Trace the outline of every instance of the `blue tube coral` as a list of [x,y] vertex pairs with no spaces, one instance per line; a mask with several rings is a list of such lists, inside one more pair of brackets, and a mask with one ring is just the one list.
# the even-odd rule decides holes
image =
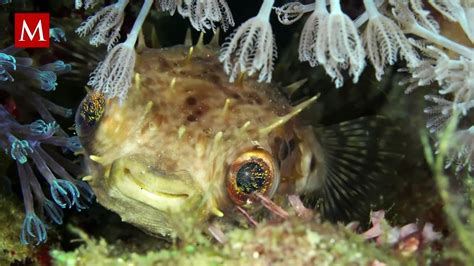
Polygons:
[[[94,195],[88,184],[76,178],[81,176],[81,169],[61,154],[55,146],[64,152],[80,152],[81,146],[76,136],[70,137],[57,123],[53,114],[65,117],[72,117],[72,110],[59,106],[39,95],[35,90],[52,91],[57,88],[57,75],[71,71],[71,66],[61,61],[57,61],[37,67],[33,66],[33,59],[26,57],[15,56],[20,50],[10,47],[0,51],[0,92],[2,91],[14,99],[20,99],[30,106],[39,114],[40,118],[28,124],[19,123],[6,107],[0,104],[0,147],[6,156],[15,161],[21,187],[25,209],[25,217],[20,235],[20,241],[24,244],[43,244],[47,239],[48,222],[62,225],[63,219],[63,208],[70,208],[74,207],[79,211],[85,209],[94,200]],[[49,192],[45,193],[42,187],[45,183],[49,185]],[[54,30],[59,33],[58,38],[65,39],[59,30]]]

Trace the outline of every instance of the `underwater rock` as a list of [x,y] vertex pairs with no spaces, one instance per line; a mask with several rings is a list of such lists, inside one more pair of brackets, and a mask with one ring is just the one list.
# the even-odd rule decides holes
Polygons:
[[322,223],[314,220],[306,221],[294,216],[282,223],[276,223],[266,222],[253,229],[233,229],[227,233],[228,240],[223,244],[215,243],[202,236],[193,242],[180,243],[171,248],[155,251],[151,250],[143,254],[130,252],[124,244],[108,243],[104,240],[91,239],[83,232],[75,230],[85,242],[82,246],[75,250],[70,252],[55,250],[51,252],[55,265],[113,265],[257,265],[412,265],[416,265],[416,256],[402,258],[386,247],[381,248],[366,242],[362,238],[342,226],[335,226],[328,223]]

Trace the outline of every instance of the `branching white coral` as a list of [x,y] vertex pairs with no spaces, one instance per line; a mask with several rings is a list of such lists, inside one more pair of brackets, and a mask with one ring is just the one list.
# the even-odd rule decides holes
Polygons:
[[467,4],[469,2],[465,1],[462,5],[460,0],[429,0],[428,2],[439,12],[445,16],[448,19],[454,22],[458,22],[464,31],[471,42],[474,42],[474,22],[467,16],[469,16],[467,12],[469,7],[472,10],[474,10],[474,6],[468,7]]
[[237,75],[244,72],[250,75],[260,71],[258,81],[263,81],[270,82],[272,77],[272,72],[274,63],[277,53],[273,34],[269,19],[274,0],[264,0],[258,15],[248,20],[239,27],[227,40],[223,45],[220,53],[219,60],[223,63],[225,72],[230,75],[230,82],[235,81]]
[[107,98],[111,98],[115,97],[124,98],[131,86],[131,83],[136,56],[134,50],[134,46],[131,46],[126,43],[121,43],[114,47],[108,54],[104,61],[100,62],[96,68],[92,73],[88,85],[92,86],[96,90],[102,92]]
[[116,3],[105,7],[92,16],[91,16],[76,29],[76,33],[83,37],[87,35],[91,35],[89,41],[91,45],[97,46],[101,44],[107,44],[109,51],[114,46],[120,37],[120,30],[124,20],[124,10],[130,0],[120,0]]
[[[443,36],[429,19],[422,20],[421,17],[429,18],[428,11],[424,10],[420,1],[410,0],[410,5],[405,1],[398,1],[390,0],[393,7],[392,11],[395,18],[402,24],[404,33],[415,34],[419,39],[409,41],[412,45],[422,52],[423,60],[419,66],[413,67],[409,66],[407,70],[411,75],[407,92],[409,92],[418,86],[428,85],[435,81],[439,86],[438,95],[427,95],[424,99],[434,104],[424,110],[428,115],[427,127],[431,133],[437,133],[447,128],[450,120],[454,117],[461,119],[469,115],[471,110],[474,106],[474,49]],[[473,170],[474,146],[474,126],[467,129],[458,128],[450,139],[450,146],[445,167],[454,167],[457,172],[466,168],[469,172]],[[474,19],[467,15],[472,8],[462,4],[458,1],[432,0],[428,2],[449,20],[458,22],[466,35],[472,41],[472,31]]]
[[169,12],[172,16],[176,11],[185,18],[189,18],[191,24],[196,30],[201,31],[211,30],[216,31],[217,27],[216,23],[220,23],[222,29],[225,31],[230,27],[235,25],[231,11],[226,1],[227,0],[159,0],[159,6],[161,11]]
[[399,81],[399,85],[406,86],[405,92],[407,95],[420,86],[430,85],[434,80],[434,66],[432,62],[427,60],[422,60],[419,65],[415,68],[407,69],[409,68],[403,68],[399,69],[399,72],[406,72],[410,75],[400,82]]
[[319,32],[321,28],[322,23],[326,20],[329,14],[326,8],[326,0],[317,0],[316,4],[319,8],[315,8],[311,15],[307,19],[302,31],[300,38],[299,47],[299,61],[308,61],[311,66],[317,65],[316,50],[319,36]]
[[99,1],[97,0],[75,0],[75,8],[78,9],[82,8],[83,6],[85,9],[89,9],[94,7]]
[[411,85],[408,89],[408,93],[413,88],[417,86],[424,86],[436,81],[440,85],[440,89],[438,91],[440,95],[453,94],[453,103],[465,116],[468,110],[464,108],[470,105],[463,104],[474,100],[474,63],[472,60],[461,57],[458,59],[452,59],[443,51],[433,46],[423,46],[417,45],[417,47],[421,49],[427,57],[422,64],[409,70],[412,74],[410,81]]
[[[354,21],[341,11],[341,0],[315,0],[313,4],[302,4],[298,0],[274,9],[281,23],[287,25],[301,19],[305,13],[313,12],[308,18],[301,33],[298,53],[300,61],[307,61],[311,66],[322,65],[337,87],[342,87],[344,80],[342,73],[346,69],[355,84],[365,67],[365,55],[376,70],[376,78],[380,80],[388,64],[392,65],[400,58],[406,61],[405,71],[409,74],[406,91],[435,82],[439,85],[437,95],[427,95],[427,99],[436,105],[425,110],[431,117],[428,123],[431,132],[435,132],[446,126],[446,121],[456,112],[466,117],[474,105],[474,51],[472,44],[465,44],[444,36],[438,23],[440,16],[432,16],[430,10],[436,9],[446,19],[458,23],[468,38],[472,42],[474,34],[474,6],[467,0],[363,0],[366,10]],[[258,15],[244,22],[224,43],[220,52],[219,58],[231,82],[235,81],[239,74],[245,73],[251,75],[258,73],[258,81],[271,82],[275,56],[277,56],[274,37],[269,20],[275,0],[264,0]],[[154,1],[146,0],[131,33],[126,42],[115,47],[93,73],[89,84],[110,98],[117,96],[123,99],[131,85],[135,57],[134,46],[138,32],[149,9],[143,14],[142,9]],[[234,24],[231,12],[225,0],[157,0],[157,4],[161,10],[172,14],[176,12],[189,19],[193,27],[199,31],[216,30],[218,23],[225,30]],[[107,43],[111,49],[117,39],[123,19],[123,11],[129,0],[119,0],[116,4],[106,7],[83,23],[78,30],[79,35],[91,34],[91,44]],[[89,7],[97,1],[89,0],[76,1],[77,6]],[[7,71],[12,69],[4,69],[0,77],[8,79]],[[363,41],[357,28],[364,28]],[[1,66],[6,67],[9,63],[5,61]],[[328,2],[330,6],[329,12],[327,6]]]
[[182,0],[158,0],[160,9],[162,11],[171,13],[170,14],[170,15],[174,15],[178,5],[182,4]]
[[432,104],[428,107],[423,110],[429,117],[427,123],[427,127],[431,133],[436,133],[442,131],[446,126],[447,122],[452,115],[453,111],[453,102],[445,99],[442,97],[435,95],[426,95],[425,100]]
[[131,86],[136,56],[134,48],[135,44],[144,21],[153,3],[153,0],[145,0],[140,12],[126,41],[114,47],[108,54],[105,60],[99,63],[96,69],[94,70],[88,83],[91,86],[96,90],[104,94],[107,99],[118,97],[122,100],[126,97],[128,90]]
[[474,171],[474,126],[472,126],[467,129],[457,130],[453,135],[450,141],[450,145],[447,158],[448,158],[444,168],[448,168],[454,166],[455,171],[459,172],[465,168],[469,171]]
[[[457,60],[453,60],[443,56],[442,58],[441,55],[435,70],[435,75],[438,82],[442,87],[439,91],[440,94],[453,94],[455,103],[467,102],[474,99],[474,62],[461,57]],[[465,110],[461,111],[466,114]]]
[[[428,116],[427,127],[431,133],[435,133],[442,132],[447,126],[449,121],[455,114],[459,114],[459,118],[466,117],[474,106],[474,65],[471,59],[467,59],[461,56],[459,59],[452,59],[445,53],[441,50],[432,46],[427,46],[424,50],[425,54],[429,56],[423,64],[411,70],[412,76],[411,81],[419,85],[425,85],[429,84],[433,81],[437,81],[440,86],[438,93],[441,95],[451,95],[452,100],[448,100],[440,96],[430,95],[424,96],[427,101],[435,104],[424,109]],[[474,158],[474,126],[467,129],[457,129],[450,141],[451,144],[447,155],[446,168],[452,167],[458,172],[467,168],[468,172],[474,170],[473,166]]]
[[373,0],[364,0],[364,5],[369,16],[369,20],[364,33],[364,38],[366,50],[368,57],[375,69],[377,80],[381,80],[384,70],[386,64],[393,65],[397,60],[398,52],[400,52],[401,57],[407,61],[408,65],[414,67],[419,64],[419,60],[418,55],[401,30],[395,22],[381,14],[378,10]]
[[[474,100],[458,103],[447,100],[439,96],[431,95],[426,95],[425,99],[433,104],[424,110],[429,116],[427,124],[430,133],[439,133],[444,131],[448,126],[449,122],[455,114],[466,116],[461,112],[467,112],[474,107]],[[455,166],[455,171],[459,172],[467,167],[467,171],[474,171],[474,126],[472,126],[467,129],[457,129],[450,138],[450,143],[445,168]],[[436,145],[437,149],[439,145],[437,141]]]
[[[309,12],[314,11],[315,7],[315,4],[303,5],[302,3],[298,2],[291,2],[289,3],[282,5],[284,6],[274,8],[280,23],[286,25],[290,25],[294,23],[300,19],[305,13]],[[325,5],[325,0],[324,3]]]
[[[421,0],[404,0],[400,1],[390,0],[392,14],[395,22],[377,9],[377,3],[372,0],[364,0],[366,11],[357,21],[357,26],[361,26],[369,18],[364,34],[364,40],[370,62],[374,65],[377,79],[380,79],[386,65],[395,63],[398,54],[408,62],[406,70],[410,75],[408,79],[406,93],[419,86],[424,86],[436,82],[439,86],[438,95],[450,95],[446,98],[436,95],[427,95],[426,100],[435,104],[424,110],[429,116],[427,126],[432,133],[438,132],[444,128],[454,113],[460,113],[461,117],[467,116],[474,105],[474,49],[444,36],[439,30],[439,26]],[[324,65],[327,73],[336,80],[336,85],[343,80],[339,70],[350,65],[354,62],[346,59],[343,65],[335,52],[337,45],[329,44],[329,39],[340,32],[334,30],[324,31],[328,25],[313,22],[311,16],[306,24],[314,27],[305,27],[301,38],[306,42],[300,42],[300,59],[315,64],[310,55],[316,51],[317,63]],[[430,0],[429,3],[449,20],[459,22],[467,37],[471,39],[474,20],[468,14],[474,15],[474,7],[459,1]],[[460,129],[455,133],[460,136],[458,143],[459,153],[451,152],[451,163],[449,160],[446,166],[450,166],[452,161],[458,162],[456,168],[470,164],[473,150],[471,145],[474,141],[465,129]],[[331,0],[331,13],[333,13],[333,7],[337,5],[337,1]],[[312,46],[310,41],[312,37],[316,39],[316,45]],[[406,39],[407,34],[415,35],[414,39]],[[321,10],[326,7],[322,5],[314,7]],[[422,51],[418,55],[416,50]]]
[[[319,63],[324,66],[327,73],[335,82],[336,87],[341,87],[343,84],[343,78],[339,70],[349,68],[349,72],[353,77],[353,82],[356,83],[365,66],[365,52],[358,32],[352,20],[347,15],[342,12],[339,0],[330,0],[330,12],[326,19],[321,22],[320,28],[316,45],[316,56]],[[322,4],[315,7],[318,9],[322,8]],[[320,12],[324,12],[322,9]]]
[[388,0],[392,6],[392,12],[395,17],[397,21],[406,26],[415,25],[419,25],[428,31],[435,33],[439,33],[439,24],[433,19],[428,11],[424,9],[422,1],[418,0]]
[[441,81],[443,80],[436,76],[436,69],[439,62],[440,68],[445,68],[445,59],[450,59],[442,52],[436,48],[431,45],[427,45],[425,41],[415,40],[409,37],[409,41],[413,47],[420,51],[423,58],[418,66],[399,69],[399,72],[406,72],[410,75],[404,81],[400,82],[400,85],[406,85],[407,87],[404,93],[411,93],[412,91],[420,86],[425,86],[431,84],[437,80]]
[[211,30],[216,31],[217,27],[214,23],[220,23],[222,29],[225,31],[230,27],[235,25],[230,9],[227,4],[226,0],[183,0],[182,5],[178,6],[178,12],[184,17],[188,17],[192,25],[196,30],[200,31]]
[[[425,9],[423,5],[422,0],[409,0],[410,6],[413,13],[412,13],[416,21],[423,27],[433,32],[439,32],[439,25],[435,19],[430,15],[430,12]],[[403,1],[398,0],[399,3],[404,3],[402,4],[407,5],[407,1]]]
[[454,52],[467,58],[473,59],[474,50],[470,48],[464,46],[445,37],[437,32],[435,32],[424,26],[418,21],[416,15],[410,10],[409,6],[405,3],[403,3],[407,1],[400,1],[390,0],[390,2],[393,6],[392,12],[395,18],[403,25],[405,34],[410,33],[422,38],[434,44],[439,45]]

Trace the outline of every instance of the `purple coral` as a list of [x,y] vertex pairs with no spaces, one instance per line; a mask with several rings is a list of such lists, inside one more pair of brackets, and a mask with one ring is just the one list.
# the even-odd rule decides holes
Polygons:
[[[33,61],[29,58],[15,56],[20,51],[11,47],[0,51],[0,90],[5,92],[14,99],[20,99],[37,111],[41,118],[28,124],[19,123],[4,105],[0,105],[0,148],[5,151],[6,155],[16,162],[26,213],[20,237],[21,243],[26,244],[32,243],[39,244],[44,243],[48,237],[46,231],[48,227],[43,218],[49,218],[53,223],[61,224],[63,219],[62,208],[75,206],[78,210],[82,210],[92,201],[93,193],[86,183],[73,177],[81,175],[79,169],[59,153],[53,150],[55,146],[74,152],[78,151],[81,147],[76,137],[70,137],[62,130],[54,119],[53,113],[67,118],[72,116],[72,110],[57,105],[39,95],[34,89],[49,91],[55,90],[57,85],[57,74],[69,72],[71,68],[69,64],[59,61],[37,67],[33,67]],[[42,189],[38,174],[49,184],[50,196],[46,195]]]

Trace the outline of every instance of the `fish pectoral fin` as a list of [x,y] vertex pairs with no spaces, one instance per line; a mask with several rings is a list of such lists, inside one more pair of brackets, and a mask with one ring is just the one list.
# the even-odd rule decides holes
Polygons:
[[347,221],[356,220],[363,221],[368,219],[371,208],[381,201],[381,197],[386,196],[392,187],[397,176],[396,170],[399,166],[402,158],[403,146],[400,142],[401,132],[398,128],[392,125],[388,119],[377,116],[364,117],[321,128],[314,128],[316,137],[321,146],[324,160],[321,182],[319,207],[325,219],[332,221]]

